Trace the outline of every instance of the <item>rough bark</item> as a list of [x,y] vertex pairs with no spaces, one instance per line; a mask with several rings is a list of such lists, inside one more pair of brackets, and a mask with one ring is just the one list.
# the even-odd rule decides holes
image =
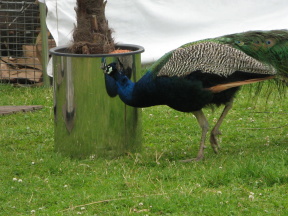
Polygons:
[[112,37],[112,30],[108,27],[108,22],[105,16],[105,8],[108,1],[102,0],[77,0],[76,14],[77,18],[77,25],[74,30],[73,37],[73,43],[70,48],[72,53],[83,54],[103,54],[112,52],[115,50],[115,46],[114,41]]

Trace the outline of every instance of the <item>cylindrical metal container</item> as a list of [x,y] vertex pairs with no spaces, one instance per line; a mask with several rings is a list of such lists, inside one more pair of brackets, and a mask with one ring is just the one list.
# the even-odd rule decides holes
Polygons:
[[114,62],[121,64],[128,76],[134,82],[139,79],[141,68],[141,54],[144,50],[143,47],[132,45],[119,45],[118,48],[132,51],[127,53],[90,55],[76,54],[71,54],[67,47],[57,47],[50,50],[53,58],[54,86],[55,147],[56,151],[64,155],[75,158],[100,157],[112,158],[130,152],[140,151],[141,143],[141,117],[138,109],[125,105],[114,92],[110,93],[105,84],[105,76],[102,68],[104,61],[108,64]]

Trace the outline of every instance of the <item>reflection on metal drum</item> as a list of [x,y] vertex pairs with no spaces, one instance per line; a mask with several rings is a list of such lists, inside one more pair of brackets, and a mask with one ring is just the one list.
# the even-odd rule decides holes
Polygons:
[[86,55],[68,54],[66,47],[61,47],[53,48],[50,52],[53,57],[54,83],[54,99],[55,133],[55,147],[56,151],[64,155],[76,158],[85,158],[90,156],[112,158],[130,152],[140,151],[141,146],[141,111],[135,108],[126,105],[117,97],[117,92],[113,94],[113,89],[111,94],[106,90],[104,74],[101,67],[104,59],[108,64],[120,60],[127,74],[131,80],[136,81],[140,78],[141,62],[141,53],[145,50],[141,47],[129,45],[124,45],[125,49],[130,48],[131,52],[124,55],[119,54],[103,55]]

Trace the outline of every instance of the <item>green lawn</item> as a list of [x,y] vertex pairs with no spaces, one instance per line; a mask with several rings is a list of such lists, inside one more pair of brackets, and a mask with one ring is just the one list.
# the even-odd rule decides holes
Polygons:
[[[195,118],[188,114],[177,112],[164,106],[142,109],[143,117],[143,152],[135,154],[129,154],[113,160],[99,159],[73,160],[57,154],[53,147],[53,107],[52,88],[15,88],[9,85],[0,84],[0,105],[44,105],[44,109],[34,112],[0,116],[0,215],[141,215],[270,215],[288,215],[288,144],[288,98],[280,98],[273,92],[267,101],[266,92],[259,94],[257,102],[250,93],[251,88],[244,88],[237,97],[234,106],[221,127],[223,134],[220,138],[221,150],[217,156],[208,144],[204,161],[181,164],[179,160],[195,157],[199,148],[200,130]],[[211,125],[220,114],[221,107],[214,110],[206,109]]]

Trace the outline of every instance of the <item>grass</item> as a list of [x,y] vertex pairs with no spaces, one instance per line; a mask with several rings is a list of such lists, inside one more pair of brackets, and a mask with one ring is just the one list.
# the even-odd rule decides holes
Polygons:
[[[53,107],[52,88],[15,88],[8,85],[0,85],[0,105],[44,105],[44,109],[34,112],[0,116],[0,215],[177,215],[288,215],[287,205],[288,201],[288,161],[287,152],[288,128],[287,124],[288,114],[288,106],[287,99],[273,98],[274,93],[267,101],[265,92],[259,94],[257,102],[249,95],[250,88],[244,88],[237,97],[234,106],[221,127],[223,134],[220,138],[221,152],[216,156],[209,145],[206,150],[205,158],[202,162],[180,163],[179,160],[197,156],[200,131],[195,119],[189,114],[181,113],[164,106],[143,109],[143,149],[141,153],[129,154],[113,160],[97,159],[74,160],[60,155],[53,150]],[[204,111],[209,115],[209,122],[213,123],[220,114],[221,108],[212,112],[208,109]]]

